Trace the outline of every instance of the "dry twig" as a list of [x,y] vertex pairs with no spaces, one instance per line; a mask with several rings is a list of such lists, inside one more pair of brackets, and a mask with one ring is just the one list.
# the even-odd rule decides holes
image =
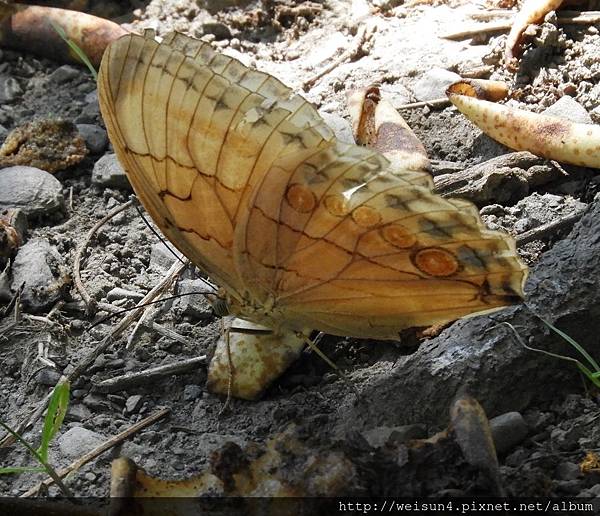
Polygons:
[[197,357],[156,367],[137,372],[129,373],[102,381],[95,384],[95,388],[102,392],[107,393],[115,392],[139,385],[148,383],[156,379],[164,376],[185,373],[196,370],[199,365],[206,363],[206,355]]
[[94,313],[97,308],[97,303],[89,294],[85,288],[81,279],[81,265],[85,251],[97,231],[107,222],[119,213],[132,206],[135,205],[136,200],[132,199],[131,200],[115,208],[93,226],[86,236],[84,240],[76,251],[73,270],[74,280],[75,285],[85,304],[90,313]]
[[576,222],[580,220],[586,210],[581,210],[581,211],[567,215],[557,220],[552,221],[518,235],[515,238],[517,245],[520,246],[535,240],[540,240],[549,235],[554,234],[559,231],[572,228]]
[[374,31],[374,27],[368,24],[361,24],[353,41],[349,48],[336,59],[335,59],[316,74],[305,81],[302,86],[302,88],[305,92],[324,76],[348,60],[353,58],[360,53],[364,43],[370,39]]

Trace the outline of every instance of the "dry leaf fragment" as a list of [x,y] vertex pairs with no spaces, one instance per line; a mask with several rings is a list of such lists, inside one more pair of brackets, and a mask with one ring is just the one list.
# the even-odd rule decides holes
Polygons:
[[421,172],[425,171],[430,172],[431,166],[424,147],[396,109],[387,101],[381,98],[380,91],[377,86],[373,85],[366,88],[352,92],[348,95],[348,110],[351,117],[355,140],[358,144],[371,147],[382,153],[392,164],[392,169],[396,170]]
[[[229,394],[229,386],[231,378],[231,395],[237,398],[252,400],[260,398],[269,385],[298,358],[305,345],[305,338],[297,336],[291,332],[275,333],[267,328],[239,319],[235,319],[231,327],[220,337],[208,370],[207,389],[213,393],[225,395]],[[229,351],[227,344],[229,339]]]
[[452,94],[463,95],[493,102],[496,102],[505,98],[508,94],[509,89],[507,84],[502,81],[479,79],[470,79],[466,78],[456,82],[448,87],[447,92]]
[[463,395],[454,401],[450,411],[451,425],[456,441],[460,447],[467,462],[484,472],[493,484],[497,497],[504,494],[500,479],[499,466],[494,443],[488,419],[483,409],[477,400],[467,395]]
[[[131,498],[156,497],[193,497],[220,496],[243,497],[311,497],[340,495],[351,488],[356,475],[355,468],[343,452],[331,450],[326,447],[316,449],[308,445],[298,428],[291,424],[285,431],[274,436],[264,445],[249,443],[244,450],[234,443],[226,443],[212,454],[209,467],[199,475],[183,480],[165,480],[151,477],[129,459],[120,458],[113,461],[111,479],[111,497],[126,497],[123,501],[116,500],[111,513],[115,516],[137,514],[131,507],[115,507],[119,503],[134,502]],[[137,500],[136,508],[144,508],[144,516],[158,514],[166,516],[165,506],[156,506],[155,499],[145,506],[143,500]],[[249,509],[248,514],[272,514],[270,510],[254,512]]]
[[523,34],[529,25],[540,22],[548,12],[555,10],[562,5],[564,0],[526,0],[515,18],[510,32],[507,38],[505,46],[505,66],[510,70],[515,70],[517,66],[517,59],[520,54],[523,38]]
[[0,265],[4,265],[4,258],[10,258],[22,244],[27,224],[27,219],[23,212],[19,209],[10,208],[0,214]]
[[589,450],[579,466],[582,473],[600,472],[600,457],[595,453]]
[[490,137],[514,150],[527,151],[539,156],[564,163],[595,168],[600,168],[600,127],[593,124],[574,123],[557,117],[539,114],[455,93],[450,86],[447,92],[450,101],[472,122]]
[[83,139],[72,122],[59,119],[46,119],[26,123],[16,128],[10,132],[0,149],[0,168],[19,165],[32,166],[53,173],[77,164],[86,156],[88,151]]

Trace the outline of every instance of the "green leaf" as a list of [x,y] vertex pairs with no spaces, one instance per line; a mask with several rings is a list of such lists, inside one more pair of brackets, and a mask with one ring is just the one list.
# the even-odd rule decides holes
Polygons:
[[65,380],[58,383],[55,387],[52,393],[44,423],[42,434],[41,444],[37,451],[42,458],[44,462],[48,462],[48,448],[50,443],[61,427],[68,408],[70,390],[70,386],[69,382]]

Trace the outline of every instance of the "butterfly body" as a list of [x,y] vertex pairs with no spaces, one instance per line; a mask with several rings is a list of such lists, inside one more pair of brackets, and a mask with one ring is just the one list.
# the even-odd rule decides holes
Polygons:
[[246,67],[234,59],[214,52],[208,45],[179,34],[171,34],[159,45],[149,32],[143,36],[128,35],[113,43],[104,54],[99,77],[99,100],[110,139],[139,199],[168,239],[220,286],[230,313],[272,331],[272,337],[239,337],[240,344],[263,348],[261,360],[268,360],[279,338],[296,350],[312,330],[358,338],[396,339],[403,328],[444,323],[472,313],[498,308],[521,300],[526,269],[517,256],[511,237],[485,228],[475,207],[465,201],[444,199],[434,194],[432,182],[425,165],[426,158],[411,147],[401,152],[389,147],[396,129],[386,121],[393,115],[390,105],[372,104],[375,120],[368,134],[381,137],[382,151],[339,142],[312,105],[270,75]]

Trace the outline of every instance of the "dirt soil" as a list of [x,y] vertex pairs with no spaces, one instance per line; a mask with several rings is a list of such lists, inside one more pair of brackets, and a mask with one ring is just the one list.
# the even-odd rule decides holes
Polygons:
[[[451,401],[463,385],[478,399],[490,418],[517,411],[526,430],[520,440],[498,448],[501,492],[514,496],[600,496],[600,464],[583,474],[579,464],[600,448],[600,400],[596,388],[581,378],[575,365],[522,349],[508,331],[496,336],[496,324],[517,314],[520,333],[537,347],[570,350],[520,307],[461,321],[429,338],[412,334],[397,344],[325,336],[320,346],[359,391],[358,402],[354,390],[314,354],[308,351],[256,402],[233,400],[223,414],[224,400],[205,391],[206,366],[107,394],[93,387],[101,380],[211,353],[220,331],[220,320],[201,296],[162,304],[153,321],[180,334],[178,341],[151,331],[140,332],[131,351],[126,349],[127,332],[108,347],[72,386],[70,412],[51,450],[51,463],[60,467],[162,407],[170,408],[170,416],[78,470],[68,484],[80,496],[107,496],[112,458],[125,454],[153,476],[183,479],[207,469],[212,453],[230,440],[242,447],[253,441],[261,443],[297,423],[317,449],[330,446],[360,458],[363,469],[345,488],[345,494],[442,495],[498,495],[498,485],[469,461],[468,453],[433,453],[420,463],[389,458],[399,445],[388,440],[391,430],[416,432],[413,437],[428,438],[448,426]],[[322,113],[334,115],[339,128],[348,117],[345,92],[376,82],[396,107],[418,100],[419,81],[437,67],[464,75],[507,80],[511,87],[511,103],[539,112],[568,94],[596,119],[600,109],[600,25],[558,26],[550,20],[527,50],[517,75],[503,70],[501,55],[505,33],[452,42],[439,36],[478,23],[471,15],[494,8],[461,2],[401,5],[342,0],[320,2],[268,1],[229,7],[226,2],[206,2],[211,14],[190,0],[156,0],[117,14],[133,28],[153,27],[160,36],[173,29],[200,37],[246,64],[275,75],[296,90],[354,44],[362,23],[375,27],[372,35],[347,61],[338,64],[303,93]],[[4,316],[0,338],[0,418],[14,428],[24,421],[62,374],[70,373],[118,321],[118,317],[88,328],[107,314],[89,317],[75,288],[69,286],[59,297],[67,303],[48,320],[24,317],[14,326],[12,308]],[[51,117],[104,127],[98,108],[95,83],[86,69],[58,63],[22,51],[0,50],[0,78],[14,78],[22,93],[0,106],[0,142],[10,130],[32,120]],[[135,210],[128,209],[98,230],[83,264],[82,281],[94,300],[109,303],[114,287],[145,294],[162,279],[172,260]],[[533,294],[534,310],[553,321],[562,320],[592,355],[599,357],[595,315],[597,300],[580,286],[576,302],[552,285],[561,284],[560,274],[577,275],[579,253],[594,252],[594,218],[588,217],[572,232],[560,229],[519,249],[533,271],[526,293],[545,291],[553,303]],[[92,182],[92,171],[101,154],[89,153],[80,164],[55,173],[67,202],[62,212],[29,217],[28,240],[44,239],[56,248],[71,278],[76,251],[90,229],[112,209],[128,200],[131,189]],[[598,178],[594,170],[563,166],[561,178],[530,188],[511,202],[480,205],[487,224],[517,234],[580,209],[597,207]],[[508,152],[472,127],[454,108],[426,106],[400,110],[428,150],[436,171],[461,170]],[[0,495],[21,495],[45,476],[40,474],[0,475]],[[0,465],[32,465],[31,459],[19,445],[0,448]],[[42,428],[39,419],[24,437],[37,444]],[[459,350],[451,344],[453,335],[475,336]],[[139,298],[116,295],[118,307],[127,309]],[[600,271],[591,269],[575,281],[591,281]],[[73,428],[90,430],[84,436],[72,434]],[[191,271],[182,281],[195,281],[197,272]],[[570,320],[565,306],[577,314]],[[47,315],[49,307],[34,315]]]

